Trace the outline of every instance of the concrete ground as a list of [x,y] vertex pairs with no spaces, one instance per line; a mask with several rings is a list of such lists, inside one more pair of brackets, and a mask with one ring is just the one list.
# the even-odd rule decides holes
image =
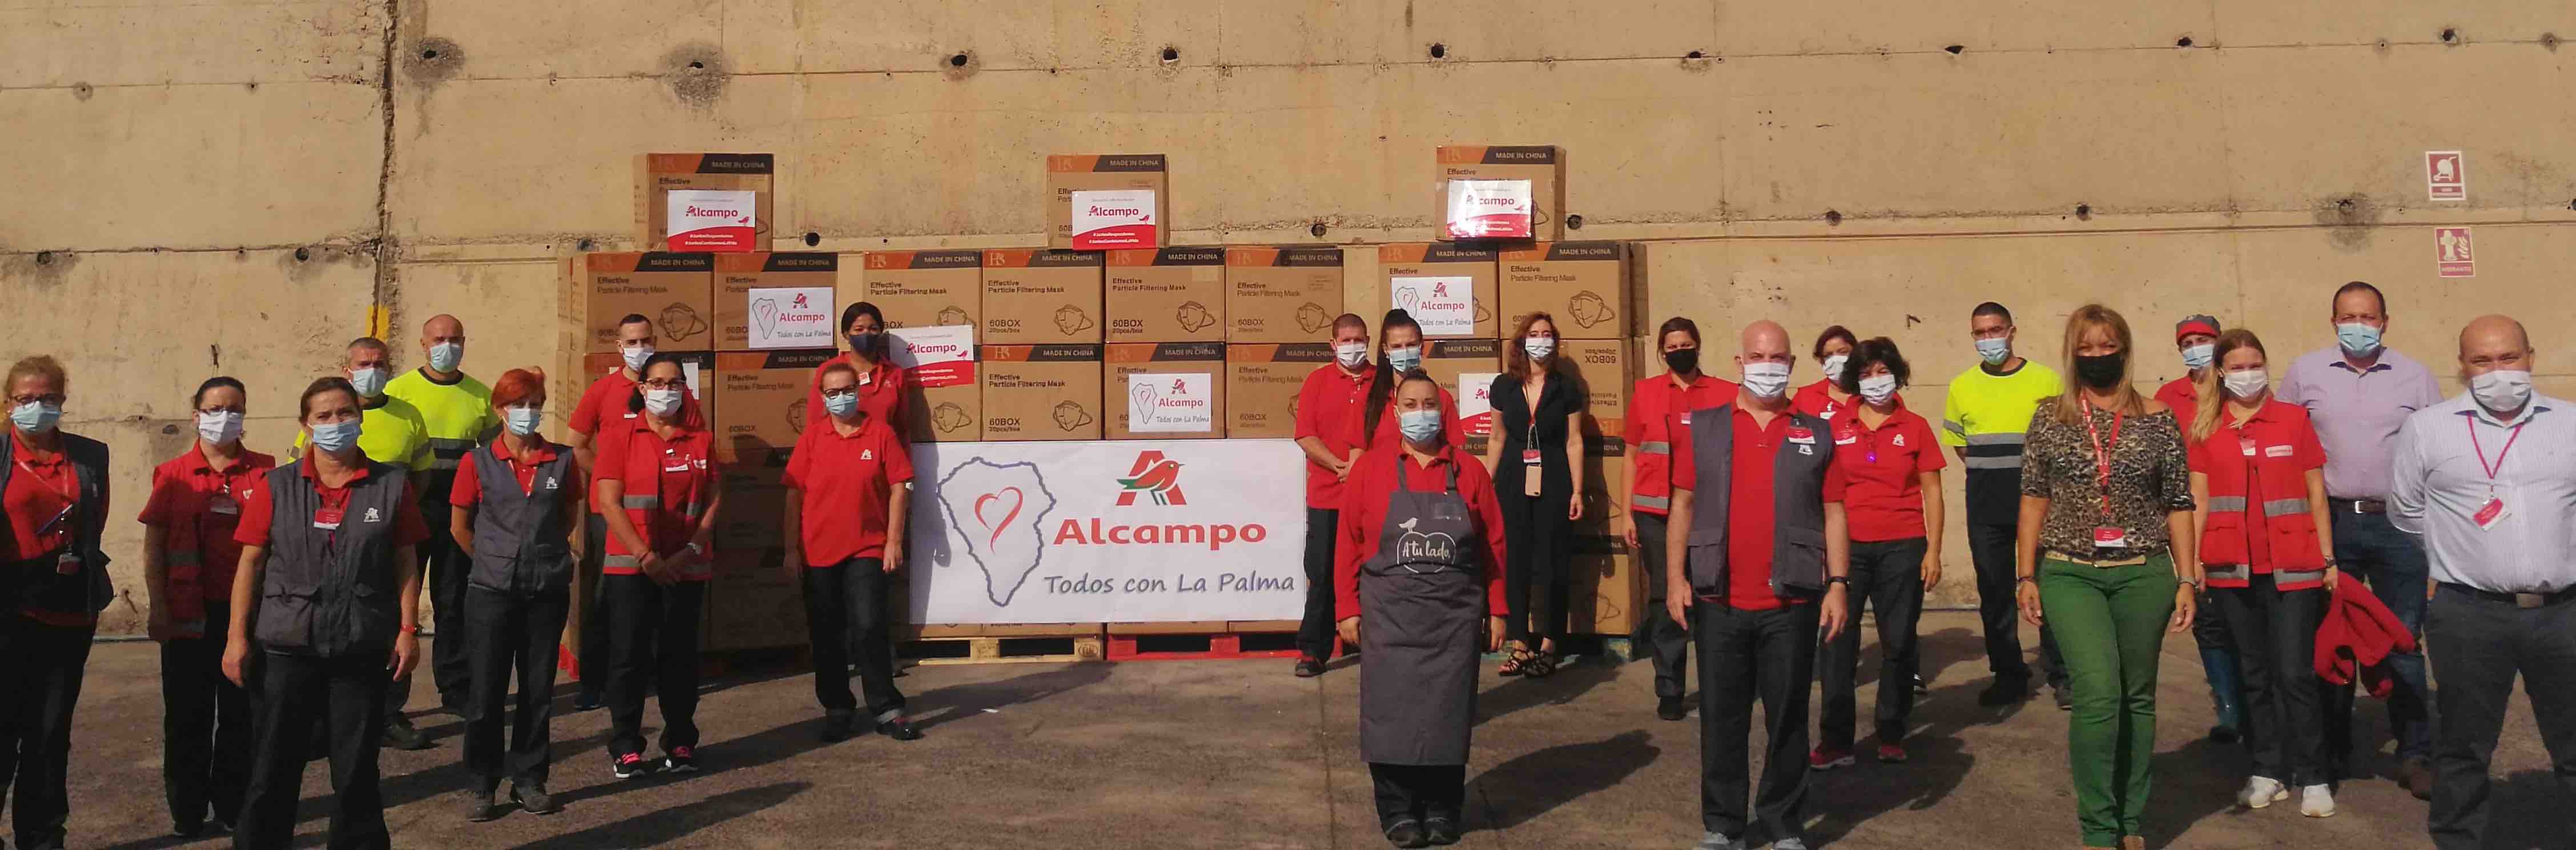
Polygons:
[[[1125,847],[1382,848],[1355,736],[1356,672],[1342,664],[1317,681],[1292,679],[1287,660],[919,667],[900,680],[928,737],[909,744],[872,736],[828,747],[817,743],[809,678],[781,673],[711,682],[700,711],[707,773],[676,781],[612,781],[601,750],[608,719],[600,711],[558,718],[554,789],[567,805],[561,814],[470,825],[459,814],[458,722],[444,715],[421,718],[438,747],[383,759],[395,843],[411,847],[631,848],[647,846],[757,848]],[[1686,848],[1697,838],[1697,722],[1667,723],[1653,717],[1649,665],[1576,665],[1543,682],[1486,678],[1471,770],[1469,848]],[[2063,744],[2065,717],[2043,698],[2012,709],[1980,709],[1973,696],[1987,681],[1972,614],[1934,613],[1923,624],[1932,692],[1914,718],[1911,765],[1881,766],[1866,759],[1811,786],[1810,844],[1850,848],[2073,848],[2077,843]],[[2370,776],[2344,785],[2337,817],[2316,822],[2283,805],[2258,812],[2232,811],[2229,795],[2241,780],[2240,756],[2203,738],[2211,713],[2190,637],[2172,636],[2165,651],[2156,791],[2147,822],[2152,847],[2424,847],[2424,806],[2394,786],[2381,706],[2368,702],[2362,722],[2379,749],[2359,765]],[[157,659],[150,644],[102,644],[91,661],[74,747],[72,847],[223,847],[171,839],[161,799]],[[2499,848],[2568,847],[2576,822],[2548,776],[2527,705],[2519,700],[2497,755]],[[299,846],[319,846],[330,791],[319,767],[309,770]],[[1876,686],[1868,677],[1860,690],[1864,714]]]

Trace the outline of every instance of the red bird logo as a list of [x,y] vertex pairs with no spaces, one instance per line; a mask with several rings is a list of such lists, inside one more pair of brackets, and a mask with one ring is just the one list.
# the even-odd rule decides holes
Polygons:
[[1182,463],[1164,458],[1160,451],[1144,451],[1138,456],[1129,477],[1116,479],[1123,488],[1115,503],[1120,506],[1133,506],[1139,493],[1150,495],[1156,505],[1186,505],[1186,500],[1177,482]]

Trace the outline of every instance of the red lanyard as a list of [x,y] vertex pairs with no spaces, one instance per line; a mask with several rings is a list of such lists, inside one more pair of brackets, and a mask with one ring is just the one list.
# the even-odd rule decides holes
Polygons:
[[2490,491],[2494,491],[2494,480],[2497,473],[2502,469],[2504,462],[2519,434],[2528,421],[2518,424],[2511,429],[2507,442],[2502,448],[2492,465],[2488,464],[2477,436],[2475,416],[2463,417],[2463,422],[2467,426],[2473,447],[2481,464],[2482,469],[2490,483]]
[[2097,483],[2101,493],[2102,515],[2107,519],[2110,515],[2109,488],[2112,466],[2112,452],[2116,447],[2124,416],[2114,411],[2114,420],[2108,444],[2104,441],[2094,421],[2092,414],[2095,409],[2088,401],[2085,405],[2085,419],[2097,468]]

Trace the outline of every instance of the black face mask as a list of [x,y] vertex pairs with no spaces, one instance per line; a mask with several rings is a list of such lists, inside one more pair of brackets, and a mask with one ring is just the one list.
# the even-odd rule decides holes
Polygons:
[[1699,351],[1695,348],[1670,350],[1664,353],[1664,358],[1670,370],[1676,374],[1688,374],[1695,373],[1698,367]]
[[881,332],[859,332],[846,335],[847,340],[853,351],[872,358],[878,353],[878,342],[882,335]]
[[2099,390],[2109,390],[2119,383],[2125,362],[2125,353],[2092,356],[2076,355],[2074,366],[2078,378],[2085,386]]

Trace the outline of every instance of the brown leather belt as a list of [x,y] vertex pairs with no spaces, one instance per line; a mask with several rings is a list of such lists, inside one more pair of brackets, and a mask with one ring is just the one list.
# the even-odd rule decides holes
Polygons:
[[2488,591],[2457,583],[2443,582],[2442,587],[2489,601],[2514,605],[2519,608],[2532,609],[2559,604],[2576,598],[2576,588],[2564,588],[2550,593],[2509,593]]
[[2339,512],[2347,511],[2358,514],[2385,514],[2387,509],[2386,501],[2377,499],[2362,499],[2361,500],[2329,498],[2330,511]]

